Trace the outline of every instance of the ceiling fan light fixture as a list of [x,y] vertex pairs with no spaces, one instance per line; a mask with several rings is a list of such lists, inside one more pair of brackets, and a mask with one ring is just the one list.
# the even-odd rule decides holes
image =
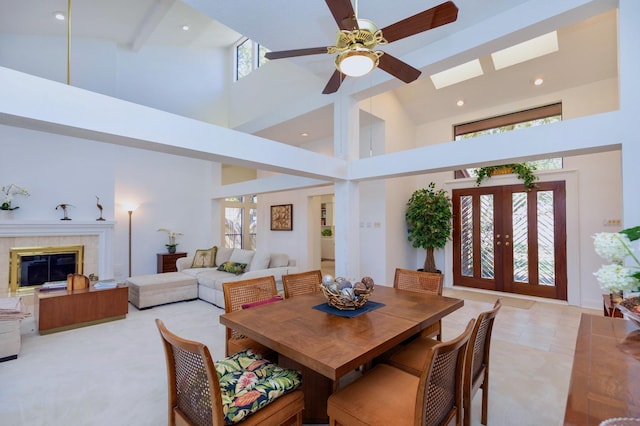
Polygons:
[[371,71],[378,65],[379,59],[378,55],[370,49],[362,48],[354,48],[339,54],[336,58],[336,68],[345,75],[352,77],[359,77],[367,74]]

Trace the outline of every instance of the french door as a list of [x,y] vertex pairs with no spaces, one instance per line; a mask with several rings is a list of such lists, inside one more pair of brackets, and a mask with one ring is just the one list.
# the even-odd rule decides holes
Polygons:
[[513,185],[452,190],[452,199],[454,218],[453,235],[454,285],[565,300],[567,300],[565,182],[544,182],[527,192],[524,185]]

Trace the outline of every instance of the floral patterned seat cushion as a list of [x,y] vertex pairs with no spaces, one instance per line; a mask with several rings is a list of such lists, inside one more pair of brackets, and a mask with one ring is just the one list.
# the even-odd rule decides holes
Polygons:
[[302,380],[300,372],[282,368],[250,350],[246,350],[237,353],[221,360],[215,362],[215,367],[218,374],[222,396],[222,401],[225,418],[225,424],[232,425],[239,422],[281,396],[301,386]]

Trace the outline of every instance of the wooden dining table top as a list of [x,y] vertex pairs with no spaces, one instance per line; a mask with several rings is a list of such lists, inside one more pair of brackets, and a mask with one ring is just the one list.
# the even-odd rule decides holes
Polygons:
[[[564,421],[564,425],[587,426],[597,426],[604,420],[614,418],[640,418],[640,329],[627,319],[598,316],[582,313],[577,338]],[[629,424],[620,422],[617,424]]]
[[351,318],[344,317],[314,309],[316,305],[326,303],[324,296],[320,293],[292,297],[284,300],[220,315],[221,324],[238,331],[254,340],[334,381],[363,364],[368,362],[456,310],[462,307],[465,302],[461,299],[396,289],[378,284],[368,300],[385,305]]

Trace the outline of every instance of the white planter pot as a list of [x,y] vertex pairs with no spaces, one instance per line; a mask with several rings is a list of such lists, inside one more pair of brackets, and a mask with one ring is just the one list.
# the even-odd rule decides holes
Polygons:
[[0,210],[0,220],[13,220],[14,218],[14,211],[12,210]]

